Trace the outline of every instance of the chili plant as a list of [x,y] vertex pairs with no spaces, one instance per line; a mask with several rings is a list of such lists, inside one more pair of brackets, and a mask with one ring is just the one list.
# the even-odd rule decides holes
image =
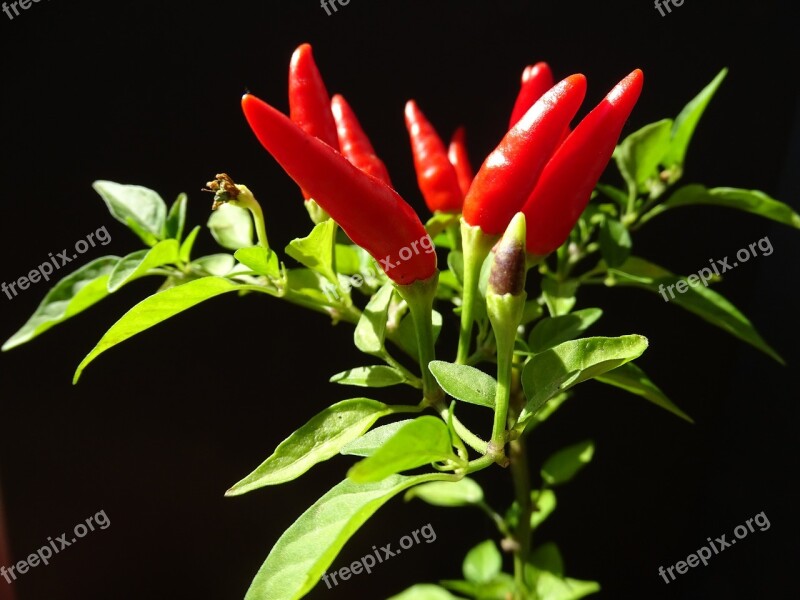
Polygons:
[[[575,310],[579,290],[586,285],[630,287],[656,292],[681,278],[632,252],[632,234],[666,211],[701,203],[746,211],[800,229],[800,217],[786,205],[759,191],[691,184],[678,187],[695,127],[727,72],[723,69],[676,117],[647,125],[618,141],[643,87],[643,73],[635,69],[572,129],[587,88],[586,77],[576,73],[556,83],[544,62],[526,68],[507,132],[473,177],[462,128],[447,146],[415,101],[408,102],[405,114],[420,191],[432,214],[425,225],[396,190],[350,105],[340,96],[330,97],[307,44],[295,51],[290,68],[290,117],[250,94],[241,100],[245,116],[259,141],[299,186],[314,225],[307,237],[293,240],[281,255],[267,240],[267,220],[252,190],[221,173],[206,185],[215,196],[207,228],[226,252],[195,258],[192,249],[201,227],[186,232],[187,197],[182,193],[169,208],[154,190],[106,181],[93,183],[112,215],[139,236],[146,248],[123,257],[108,256],[92,261],[54,285],[29,321],[3,345],[5,351],[27,342],[143,276],[162,278],[159,288],[123,315],[79,364],[73,382],[102,352],[201,302],[226,293],[258,293],[289,302],[354,326],[354,343],[365,363],[329,377],[334,384],[372,389],[406,385],[407,404],[391,404],[365,396],[336,401],[286,438],[263,463],[227,491],[230,497],[296,479],[319,463],[345,455],[333,468],[351,464],[343,480],[307,509],[276,542],[246,594],[247,600],[298,599],[314,588],[350,537],[385,503],[399,495],[439,507],[478,507],[497,526],[497,536],[466,552],[462,579],[417,584],[393,598],[400,600],[457,598],[567,600],[597,592],[599,584],[566,577],[558,547],[534,544],[535,532],[556,507],[556,491],[593,459],[592,441],[574,442],[534,467],[529,463],[525,440],[571,397],[577,384],[593,379],[633,394],[691,423],[691,419],[635,363],[649,345],[644,336],[583,337],[603,312],[594,306]],[[672,302],[782,362],[735,305],[707,286],[693,285]],[[509,468],[516,500],[508,507],[489,507],[479,482],[480,470]],[[612,157],[621,175],[622,187],[597,182]],[[483,411],[485,426],[474,432],[458,417],[466,410]],[[445,326],[459,332],[457,349],[444,348],[436,341]]]

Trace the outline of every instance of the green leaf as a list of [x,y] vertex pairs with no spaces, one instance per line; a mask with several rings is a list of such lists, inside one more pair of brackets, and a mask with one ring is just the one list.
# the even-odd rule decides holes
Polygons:
[[347,480],[339,483],[309,508],[286,530],[273,547],[248,590],[245,600],[298,600],[318,584],[320,579],[349,538],[389,499],[413,486],[424,482],[445,479],[451,476],[437,473],[410,477],[394,475],[377,482],[362,484]]
[[417,584],[396,595],[392,596],[389,600],[459,600],[459,597],[453,595],[445,589],[439,586],[431,584]]
[[577,580],[570,578],[563,578],[551,573],[547,571],[540,571],[537,576],[536,581],[536,590],[539,598],[543,600],[578,600],[596,592],[600,591],[600,586],[597,582]]
[[658,178],[659,174],[658,168],[670,150],[673,121],[668,118],[649,124],[634,132],[624,139],[615,150],[614,155],[621,172],[626,175],[626,180],[634,182],[639,190],[644,191],[649,180]]
[[626,227],[618,220],[611,218],[606,218],[600,230],[599,240],[602,255],[604,259],[609,266],[614,267],[624,263],[630,255],[632,247],[632,242],[631,237]]
[[381,388],[406,383],[407,379],[401,371],[393,367],[382,365],[376,365],[374,366],[358,367],[341,372],[334,375],[330,378],[330,382],[346,385],[351,385],[363,387]]
[[387,283],[372,297],[362,313],[354,333],[354,342],[357,348],[366,354],[379,355],[383,353],[389,306],[394,289],[392,283]]
[[370,456],[355,464],[348,472],[348,478],[354,481],[363,483],[379,481],[396,473],[440,461],[458,460],[453,454],[450,433],[445,423],[436,416],[423,416],[415,419],[398,429],[395,435],[387,441]]
[[524,391],[528,402],[518,422],[525,422],[529,416],[535,414],[544,403],[555,395],[589,379],[596,377],[636,358],[644,352],[648,344],[647,339],[639,335],[629,335],[618,337],[589,337],[565,342],[532,357],[525,365],[521,376]]
[[309,235],[305,238],[292,240],[285,250],[287,254],[308,268],[319,273],[333,283],[338,282],[333,267],[334,238],[336,230],[336,224],[331,218],[316,225]]
[[187,263],[191,261],[191,252],[197,236],[201,228],[200,226],[195,226],[182,243],[179,252],[179,257],[182,262]]
[[579,282],[574,279],[558,282],[548,277],[543,279],[541,283],[542,292],[549,311],[551,316],[558,316],[566,314],[570,312],[574,306],[576,301],[575,294],[577,290]]
[[709,205],[735,209],[760,216],[794,228],[800,228],[800,216],[789,206],[772,198],[761,191],[722,187],[709,189],[699,184],[691,184],[678,189],[665,201],[647,214],[648,220],[667,210],[692,205]]
[[164,239],[174,239],[180,242],[184,231],[187,208],[187,194],[181,193],[172,205],[166,218],[163,236]]
[[254,229],[252,218],[248,210],[225,202],[212,212],[208,220],[207,225],[218,244],[227,249],[236,251],[241,248],[252,246]]
[[662,162],[667,166],[684,164],[686,152],[696,127],[707,106],[725,77],[727,73],[727,68],[723,68],[711,82],[694,98],[685,106],[675,120],[672,132],[672,139],[670,147]]
[[602,316],[603,312],[598,308],[587,308],[563,316],[543,318],[532,330],[528,342],[531,351],[537,353],[541,352],[561,343],[575,338],[579,336]]
[[459,217],[457,214],[449,213],[438,213],[434,215],[426,222],[425,227],[428,233],[432,239],[444,231],[449,227],[457,225],[459,222]]
[[409,501],[414,498],[418,498],[431,505],[442,507],[457,507],[473,505],[482,502],[484,497],[483,490],[477,482],[465,476],[463,479],[453,482],[434,482],[422,484],[411,489],[405,494],[404,501]]
[[447,258],[448,269],[455,277],[459,285],[459,287],[463,289],[464,277],[464,259],[463,252],[455,250],[453,250],[448,253]]
[[560,485],[569,481],[587,464],[591,461],[594,453],[594,444],[590,439],[568,447],[567,447],[555,453],[546,460],[541,470],[541,478],[550,486]]
[[785,364],[779,354],[766,343],[749,320],[731,303],[721,295],[709,288],[699,286],[689,287],[685,294],[677,293],[672,300],[667,293],[670,285],[675,285],[681,278],[654,264],[637,257],[630,257],[626,263],[611,271],[616,279],[616,284],[637,287],[658,293],[665,301],[669,300],[673,303],[689,311],[767,354],[781,364]]
[[59,281],[46,295],[34,313],[24,325],[4,343],[1,350],[5,351],[21,345],[35,338],[54,326],[78,314],[108,296],[107,283],[109,275],[120,258],[115,256],[107,256],[92,261]]
[[382,416],[389,414],[390,410],[385,404],[365,398],[356,398],[336,403],[322,411],[280,443],[273,454],[249,475],[230,488],[225,496],[237,496],[267,486],[280,484],[298,478],[315,465],[337,455],[343,447],[363,434]]
[[627,209],[628,198],[627,193],[613,186],[597,182],[596,189],[615,203],[621,211]]
[[648,377],[638,366],[631,362],[617,368],[596,378],[600,382],[620,388],[639,396],[693,424],[694,420],[673,403]]
[[161,239],[165,225],[167,210],[164,200],[154,191],[144,187],[135,185],[125,185],[99,179],[92,184],[94,189],[102,198],[112,216],[133,230],[147,244],[152,246]]
[[280,266],[278,257],[276,253],[261,246],[242,247],[235,252],[234,257],[240,262],[257,274],[275,278],[280,278]]
[[222,253],[197,258],[190,265],[199,269],[203,272],[209,275],[222,277],[230,274],[236,266],[236,261],[233,255]]
[[500,573],[502,566],[502,557],[493,540],[489,539],[472,548],[467,554],[463,562],[462,568],[465,579],[471,582],[480,584],[487,583]]
[[536,509],[531,515],[530,525],[534,530],[540,526],[552,513],[557,508],[557,502],[555,493],[549,489],[545,489],[532,492],[531,499]]
[[387,442],[391,438],[395,435],[400,428],[413,421],[413,419],[406,419],[377,427],[369,431],[360,437],[347,444],[340,449],[340,453],[344,455],[352,455],[365,457],[370,456]]
[[149,270],[168,264],[176,264],[179,260],[179,245],[176,239],[165,239],[151,248],[134,252],[120,259],[111,273],[107,284],[109,293],[113,293],[126,284],[148,274]]
[[77,383],[84,369],[98,356],[112,347],[149,328],[206,300],[228,292],[244,290],[263,290],[255,286],[235,284],[227,280],[215,277],[207,277],[192,281],[181,286],[167,289],[145,299],[134,306],[109,329],[94,348],[82,361],[75,372],[73,383]]
[[548,542],[536,548],[531,554],[529,562],[539,570],[548,572],[559,576],[563,576],[564,570],[564,565],[562,556],[556,544],[552,542]]
[[[418,353],[418,343],[411,314],[407,314],[401,321],[400,324],[391,339],[401,350],[417,361],[419,360]],[[443,321],[441,313],[433,309],[432,314],[432,321],[434,342],[437,340],[441,330]]]
[[497,383],[493,377],[474,367],[436,360],[429,363],[429,368],[443,390],[451,396],[464,402],[490,408],[494,408]]

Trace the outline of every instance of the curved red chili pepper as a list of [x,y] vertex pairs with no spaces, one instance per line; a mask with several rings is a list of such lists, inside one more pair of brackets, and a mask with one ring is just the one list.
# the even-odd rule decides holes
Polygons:
[[564,79],[543,95],[505,136],[497,147],[486,159],[474,179],[464,202],[463,217],[469,225],[480,227],[484,233],[499,235],[503,233],[514,214],[519,211],[533,189],[548,160],[552,155],[567,125],[577,111],[584,97],[586,89],[586,80],[583,75],[577,74]]
[[353,110],[341,95],[334,95],[331,101],[331,108],[336,125],[341,152],[351,163],[364,172],[383,181],[387,185],[392,186],[388,171],[384,163],[376,155],[373,147],[361,126]]
[[459,212],[462,206],[463,198],[455,168],[449,161],[447,151],[443,142],[433,127],[412,99],[405,106],[405,120],[410,138],[418,184],[430,211]]
[[466,146],[466,137],[465,128],[462,126],[457,129],[452,136],[450,144],[448,148],[448,157],[449,161],[453,166],[456,172],[460,190],[465,198],[474,177],[474,171],[470,162]]
[[251,128],[261,143],[293,180],[310,194],[314,199],[342,228],[354,242],[369,252],[380,264],[389,278],[401,285],[430,278],[437,271],[435,250],[422,223],[412,208],[390,187],[381,181],[362,172],[337,151],[317,138],[307,133],[279,111],[249,93],[242,98],[243,111]]
[[522,209],[526,216],[527,228],[527,248],[530,253],[542,256],[547,255],[565,242],[589,200],[593,189],[611,157],[623,127],[641,93],[643,82],[643,73],[638,68],[617,84],[599,105],[586,116],[558,149],[546,166],[535,188]]
[[552,72],[548,64],[544,62],[539,62],[534,65],[528,66],[524,69],[522,77],[521,86],[509,122],[509,129],[513,127],[524,115],[531,106],[546,92],[553,87],[554,83]]

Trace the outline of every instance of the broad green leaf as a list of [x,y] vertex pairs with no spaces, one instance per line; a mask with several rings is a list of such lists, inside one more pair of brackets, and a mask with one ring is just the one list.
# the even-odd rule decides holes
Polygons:
[[113,293],[126,284],[148,274],[148,270],[169,264],[176,264],[179,260],[179,245],[176,239],[165,239],[148,250],[139,250],[120,259],[110,275],[107,284],[109,293]]
[[233,255],[224,253],[220,253],[197,258],[191,264],[192,267],[196,267],[209,275],[222,277],[231,274],[236,266],[236,261]]
[[543,279],[541,283],[542,292],[549,311],[551,316],[558,316],[566,314],[570,312],[574,306],[576,301],[575,295],[578,287],[578,281],[573,279],[561,282],[558,282],[548,277]]
[[548,542],[534,549],[529,558],[529,562],[539,570],[548,572],[559,576],[563,576],[564,570],[564,565],[562,556],[556,544],[552,542]]
[[453,455],[450,433],[445,423],[436,416],[423,416],[415,419],[398,429],[394,436],[388,440],[370,456],[355,464],[348,472],[348,478],[354,481],[363,483],[379,481],[398,472],[415,468],[435,462],[458,459]]
[[340,453],[344,455],[352,455],[365,457],[370,456],[396,434],[398,430],[407,424],[412,422],[414,419],[406,419],[377,427],[369,431],[360,437],[347,444],[340,449]]
[[531,516],[530,524],[532,529],[536,529],[550,516],[557,506],[557,502],[555,493],[549,489],[535,491],[531,493],[531,499],[534,505],[535,509]]
[[604,259],[609,266],[614,267],[624,263],[630,255],[632,247],[632,242],[631,237],[627,229],[621,222],[616,219],[606,217],[600,230],[599,240],[602,255]]
[[529,347],[532,352],[539,353],[561,343],[575,338],[579,336],[602,316],[603,312],[598,308],[587,308],[563,316],[543,318],[532,330],[528,342]]
[[73,383],[77,383],[84,369],[96,358],[108,349],[157,324],[204,301],[225,293],[244,290],[264,291],[256,286],[235,284],[227,280],[215,277],[207,277],[192,281],[178,287],[170,288],[149,297],[135,305],[108,330],[95,347],[82,361],[75,372]]
[[378,388],[391,386],[405,383],[407,380],[404,374],[399,370],[393,367],[382,365],[376,365],[374,366],[358,367],[341,372],[334,375],[330,378],[330,382],[354,386]]
[[161,239],[164,231],[167,209],[165,202],[155,191],[136,185],[126,185],[104,180],[98,180],[92,184],[94,189],[102,198],[112,216],[133,230],[147,244],[152,246]]
[[333,270],[334,237],[336,232],[336,224],[331,218],[316,225],[307,238],[294,239],[285,249],[287,254],[305,266],[319,273],[332,282],[336,283],[336,275]]
[[625,390],[633,394],[640,396],[666,410],[693,424],[694,420],[673,403],[648,377],[633,361],[595,378],[599,381]]
[[241,248],[252,246],[254,230],[253,221],[250,213],[247,209],[227,203],[224,203],[212,212],[208,220],[207,225],[218,244],[227,249],[236,251]]
[[365,308],[355,329],[354,336],[354,342],[357,348],[366,354],[379,355],[384,351],[384,344],[389,306],[394,289],[392,283],[387,283],[373,296]]
[[541,476],[544,482],[551,486],[559,485],[569,481],[587,464],[591,461],[594,453],[594,444],[590,439],[568,447],[567,447],[555,453],[546,460],[541,470]]
[[261,246],[252,246],[238,249],[234,255],[236,259],[257,274],[275,278],[280,278],[280,266],[278,257],[276,253]]
[[[398,347],[418,362],[418,345],[412,317],[411,314],[407,314],[401,321],[394,334],[391,339]],[[434,342],[438,339],[439,334],[441,330],[443,321],[442,314],[435,310],[432,313],[432,319]]]
[[668,118],[649,124],[634,132],[624,139],[615,150],[614,155],[621,172],[627,172],[626,180],[635,182],[638,190],[644,191],[649,180],[657,178],[659,174],[658,169],[664,158],[670,150],[673,121]]
[[528,402],[519,420],[524,423],[530,415],[534,414],[552,397],[582,382],[607,372],[640,356],[647,347],[648,343],[645,337],[638,335],[629,335],[618,337],[589,337],[565,342],[534,356],[526,363],[521,377],[524,391]]
[[676,293],[674,300],[668,294],[670,285],[674,286],[679,281],[684,279],[656,265],[637,257],[630,257],[626,263],[615,269],[610,270],[615,277],[617,285],[625,285],[642,288],[659,294],[665,301],[669,301],[699,316],[705,320],[755,347],[773,358],[781,364],[785,364],[779,354],[765,342],[752,324],[737,308],[721,295],[707,287],[699,286],[689,287],[685,293]]
[[163,239],[174,239],[180,242],[184,231],[187,208],[187,195],[181,192],[170,208],[165,223]]
[[408,501],[414,498],[418,498],[433,506],[446,507],[458,507],[472,505],[482,502],[484,497],[482,488],[476,481],[467,477],[454,482],[433,482],[419,485],[406,492],[404,499]]
[[670,149],[665,156],[663,162],[664,166],[683,165],[688,147],[696,127],[708,104],[727,74],[727,68],[723,68],[711,82],[694,98],[685,106],[675,120],[673,127]]
[[179,252],[179,257],[182,262],[187,263],[191,261],[191,252],[198,234],[201,228],[200,226],[195,226],[182,243]]
[[286,530],[273,547],[249,588],[245,600],[299,600],[318,584],[322,576],[350,537],[384,504],[393,497],[411,487],[424,482],[448,479],[449,475],[437,473],[417,476],[393,475],[381,481],[366,484],[356,483],[348,479],[338,484],[311,506]]
[[417,584],[396,595],[392,596],[389,600],[460,600],[460,597],[454,596],[447,590],[439,586],[431,584]]
[[730,208],[750,213],[796,228],[800,228],[800,216],[788,205],[772,198],[761,191],[722,187],[710,189],[698,184],[691,184],[678,189],[665,201],[647,214],[648,220],[667,210],[690,205],[709,205]]
[[600,585],[596,582],[578,580],[570,578],[563,578],[551,573],[547,571],[541,571],[537,574],[536,585],[536,590],[539,598],[543,600],[579,600],[591,594],[597,593],[600,589]]
[[92,261],[59,281],[46,295],[34,313],[24,325],[4,343],[1,350],[5,351],[21,345],[35,338],[54,326],[78,314],[108,296],[107,283],[109,275],[120,258],[115,256],[107,256]]
[[489,582],[497,575],[499,574],[502,568],[502,557],[494,541],[490,539],[483,542],[472,548],[467,554],[463,562],[462,568],[465,579],[471,582],[480,584]]
[[377,419],[389,413],[389,408],[383,403],[364,398],[355,398],[336,403],[322,411],[280,443],[273,454],[249,475],[230,488],[225,496],[237,496],[267,486],[280,484],[298,478],[315,465],[337,455],[342,447],[359,437],[373,425]]
[[443,390],[449,395],[464,402],[490,408],[494,408],[497,383],[493,377],[474,367],[435,360],[429,364],[429,368]]

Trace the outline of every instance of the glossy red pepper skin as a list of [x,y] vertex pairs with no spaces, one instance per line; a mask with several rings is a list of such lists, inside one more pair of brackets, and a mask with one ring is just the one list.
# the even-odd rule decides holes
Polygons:
[[363,130],[353,110],[341,95],[334,95],[331,101],[331,107],[336,125],[341,152],[351,163],[364,172],[382,181],[387,185],[392,186],[388,171],[384,163],[375,153],[373,146]]
[[557,150],[545,168],[535,188],[522,209],[526,216],[527,226],[527,249],[529,253],[541,256],[547,255],[565,242],[589,200],[593,189],[611,158],[622,129],[640,95],[643,84],[643,72],[637,69],[617,84],[598,106],[585,117]]
[[448,159],[455,169],[459,186],[463,196],[466,197],[474,176],[474,171],[469,159],[466,144],[466,134],[464,126],[457,128],[452,137],[448,150]]
[[381,181],[361,171],[331,146],[306,132],[277,110],[249,93],[242,98],[243,111],[250,126],[261,143],[298,185],[309,193],[315,200],[342,228],[354,242],[369,252],[379,263],[391,280],[403,285],[430,278],[436,271],[436,255],[424,226],[412,208],[390,187]]
[[463,198],[456,171],[449,159],[446,146],[433,127],[413,100],[407,103],[405,109],[405,120],[410,140],[418,184],[430,212],[460,212],[462,206]]
[[509,129],[513,127],[525,114],[530,107],[545,93],[554,85],[553,75],[548,64],[544,62],[539,62],[524,69],[522,77],[521,86],[509,122]]
[[514,214],[520,210],[536,184],[542,171],[556,148],[566,126],[576,113],[585,95],[587,82],[583,75],[575,74],[561,81],[542,96],[508,132],[494,151],[487,157],[474,179],[464,202],[463,217],[467,224],[480,227],[485,234],[499,235],[503,233]]

